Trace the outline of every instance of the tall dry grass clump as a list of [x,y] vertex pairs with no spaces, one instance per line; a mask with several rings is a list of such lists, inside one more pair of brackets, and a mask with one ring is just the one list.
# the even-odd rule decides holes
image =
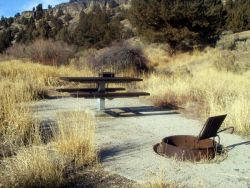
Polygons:
[[69,124],[63,124],[64,120],[59,121],[58,126],[53,127],[54,132],[52,141],[46,144],[43,141],[40,124],[32,119],[26,103],[28,103],[39,98],[39,95],[45,87],[56,86],[58,83],[57,76],[68,75],[84,75],[89,73],[84,70],[79,71],[70,67],[62,67],[58,68],[36,64],[29,62],[25,63],[21,61],[0,62],[0,88],[2,92],[0,94],[0,137],[1,141],[0,146],[0,186],[7,187],[60,187],[68,184],[64,177],[67,172],[67,167],[72,168],[79,166],[92,164],[96,159],[96,155],[93,144],[94,128],[94,118],[89,114],[71,114],[67,117],[69,122],[73,118],[78,119],[77,123],[73,121]]
[[58,121],[58,130],[56,133],[52,143],[55,148],[61,155],[66,156],[66,158],[74,162],[75,166],[83,165],[87,165],[95,162],[97,154],[94,148],[94,142],[95,122],[94,115],[90,112],[85,113],[79,112],[74,112],[70,113],[65,113],[59,114]]
[[32,95],[29,91],[24,81],[21,80],[16,82],[13,82],[7,79],[2,79],[0,82],[0,91],[1,89],[0,98],[0,136],[1,140],[0,149],[0,156],[10,155],[12,153],[21,145],[28,142],[30,134],[31,128],[33,125],[31,121],[28,109],[20,105],[20,102],[26,102],[32,99]]
[[51,142],[46,145],[41,142],[38,144],[34,144],[28,148],[24,147],[18,151],[14,157],[4,159],[0,164],[0,181],[3,187],[59,187],[66,186],[71,182],[66,177],[70,172],[77,170],[78,167],[82,167],[86,165],[90,165],[98,161],[94,145],[94,140],[95,122],[93,114],[89,112],[84,113],[82,112],[73,112],[68,114],[59,114],[58,119],[58,123],[51,128],[54,134]]
[[0,62],[0,87],[1,91],[0,96],[0,135],[1,139],[0,150],[1,156],[12,151],[8,150],[13,150],[23,144],[30,140],[30,132],[33,128],[33,124],[30,117],[28,108],[21,104],[25,102],[31,101],[37,99],[45,87],[52,86],[57,84],[56,76],[72,74],[77,75],[84,73],[68,67],[62,68],[64,67],[59,68],[44,66],[38,64],[30,63],[24,63],[21,61],[10,61],[6,62]]
[[164,180],[162,177],[157,177],[159,178],[156,178],[150,181],[145,183],[142,187],[143,188],[177,188],[177,185],[174,183],[168,183],[165,181]]
[[5,159],[0,165],[1,170],[0,177],[1,183],[3,187],[58,187],[64,183],[63,179],[65,164],[64,158],[55,158],[51,157],[51,152],[43,148],[26,148],[17,153],[17,155],[9,159]]
[[[250,71],[246,70],[240,74],[234,71],[232,72],[225,69],[217,69],[218,61],[222,61],[220,58],[223,52],[215,49],[209,49],[205,52],[195,52],[192,54],[179,54],[172,58],[165,66],[166,73],[154,73],[147,77],[144,87],[146,87],[151,94],[151,98],[156,105],[162,105],[173,104],[187,108],[197,116],[203,119],[209,116],[216,115],[224,113],[228,114],[224,126],[234,126],[239,133],[250,135],[250,125],[249,121],[250,113],[250,90],[249,92],[250,84]],[[228,61],[224,58],[223,61]]]

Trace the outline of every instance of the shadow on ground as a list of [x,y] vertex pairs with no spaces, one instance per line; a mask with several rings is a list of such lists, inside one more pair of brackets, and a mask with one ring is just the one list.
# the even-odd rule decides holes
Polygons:
[[[115,157],[119,155],[122,151],[123,152],[123,156],[125,155],[130,156],[128,155],[132,154],[130,153],[135,151],[135,148],[140,147],[139,145],[134,145],[129,144],[125,145],[118,145],[110,147],[106,147],[102,148],[101,149],[99,152],[99,158],[100,162],[103,162],[109,160],[109,161],[111,160],[115,160]],[[125,151],[127,152],[124,152]]]
[[57,130],[57,122],[53,120],[44,120],[39,123],[39,132],[41,136],[42,142],[46,144],[49,142],[50,142]]
[[173,110],[175,109],[168,107],[164,107],[146,106],[142,106],[138,107],[129,107],[111,108],[107,108],[105,111],[105,113],[111,116],[116,117],[126,117],[143,116],[147,116],[164,115],[179,114],[178,112],[174,111]]
[[230,145],[226,147],[228,150],[231,150],[235,148],[236,147],[243,145],[250,145],[250,141],[245,141],[247,142],[243,142]]

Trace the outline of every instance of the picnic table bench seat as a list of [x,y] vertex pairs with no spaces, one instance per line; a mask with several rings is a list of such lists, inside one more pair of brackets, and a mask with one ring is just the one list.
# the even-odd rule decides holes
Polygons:
[[143,92],[128,92],[112,93],[102,93],[98,92],[90,93],[76,92],[78,93],[70,93],[70,96],[74,97],[83,98],[121,98],[134,97],[145,96],[149,96],[150,94],[151,93]]
[[[69,93],[82,92],[82,93],[87,92],[91,93],[99,91],[98,90],[98,88],[56,88],[55,90],[58,92],[67,92]],[[127,89],[123,88],[119,87],[121,88],[105,88],[105,92],[110,92],[123,91]]]
[[127,83],[132,82],[143,81],[143,79],[139,78],[123,77],[60,77],[61,80],[66,81],[82,83]]

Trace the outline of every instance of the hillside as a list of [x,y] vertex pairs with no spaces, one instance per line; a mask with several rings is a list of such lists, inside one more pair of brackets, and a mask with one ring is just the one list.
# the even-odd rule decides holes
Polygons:
[[128,4],[127,0],[103,0],[99,1],[93,0],[80,0],[76,1],[71,1],[68,3],[64,3],[57,5],[54,7],[48,7],[46,10],[40,3],[30,11],[25,11],[21,13],[18,13],[13,17],[8,18],[2,17],[0,21],[0,52],[4,51],[6,48],[15,43],[23,43],[30,42],[34,39],[39,38],[44,38],[46,39],[50,38],[56,40],[62,40],[66,42],[70,43],[72,34],[76,28],[79,24],[80,18],[81,13],[89,14],[93,12],[105,14],[108,20],[105,20],[103,24],[108,24],[117,18],[118,20],[119,15],[124,7]]
[[221,0],[216,0],[214,4],[209,1],[203,3],[191,2],[187,5],[180,0],[173,1],[163,0],[159,1],[155,0],[147,3],[146,1],[114,0],[71,0],[70,2],[57,5],[54,7],[49,6],[47,9],[41,4],[34,7],[32,11],[25,11],[9,18],[2,17],[0,21],[0,52],[4,52],[8,47],[16,43],[28,43],[38,38],[58,40],[63,41],[71,45],[75,45],[79,48],[102,48],[112,43],[112,42],[125,40],[134,36],[138,36],[150,42],[168,43],[174,48],[184,50],[189,50],[196,46],[213,45],[223,31],[240,32],[250,29],[250,17],[249,15],[250,5],[247,0],[231,1],[221,2]]

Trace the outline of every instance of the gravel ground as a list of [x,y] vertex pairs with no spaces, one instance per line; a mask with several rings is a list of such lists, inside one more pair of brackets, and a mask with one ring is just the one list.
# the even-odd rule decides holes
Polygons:
[[[114,173],[140,183],[162,176],[168,182],[174,182],[178,185],[192,187],[241,187],[250,187],[250,139],[242,138],[240,136],[223,133],[220,134],[221,142],[229,150],[226,158],[222,161],[222,157],[212,162],[195,163],[179,161],[172,159],[162,157],[154,153],[152,149],[153,145],[161,141],[162,138],[172,135],[198,135],[204,122],[200,122],[196,120],[188,119],[178,112],[173,110],[156,108],[136,98],[131,99],[116,99],[106,102],[107,113],[103,114],[97,113],[96,142],[97,147],[100,152],[100,157],[104,170]],[[46,122],[54,121],[56,112],[82,111],[87,109],[95,110],[96,106],[96,100],[88,99],[80,99],[66,98],[64,99],[43,100],[30,105],[34,112],[34,116]]]

